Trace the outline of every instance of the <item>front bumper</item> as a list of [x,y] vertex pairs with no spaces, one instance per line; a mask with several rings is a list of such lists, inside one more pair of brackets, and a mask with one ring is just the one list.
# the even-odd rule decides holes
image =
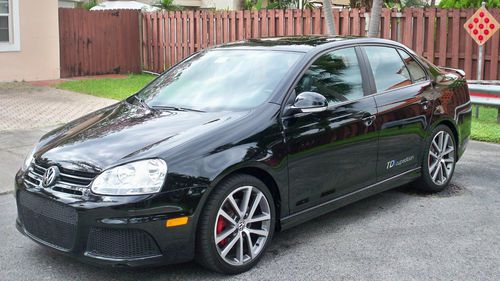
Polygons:
[[[16,177],[16,199],[18,210],[17,229],[26,236],[39,243],[88,263],[99,265],[124,266],[132,266],[161,265],[188,261],[194,258],[196,210],[203,192],[198,188],[190,188],[152,195],[136,196],[98,196],[91,194],[84,196],[77,196],[54,191],[50,189],[27,187],[22,181],[22,171]],[[166,228],[166,219],[189,216],[188,224]]]

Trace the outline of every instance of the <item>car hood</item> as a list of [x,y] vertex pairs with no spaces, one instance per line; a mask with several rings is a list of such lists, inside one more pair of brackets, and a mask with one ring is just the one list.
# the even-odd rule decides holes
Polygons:
[[136,159],[157,157],[168,150],[192,140],[237,120],[248,114],[248,112],[199,112],[149,109],[145,107],[131,104],[126,102],[122,102],[83,117],[49,133],[43,137],[35,155],[39,162],[56,163],[66,168],[84,170],[90,172],[98,172],[111,166]]

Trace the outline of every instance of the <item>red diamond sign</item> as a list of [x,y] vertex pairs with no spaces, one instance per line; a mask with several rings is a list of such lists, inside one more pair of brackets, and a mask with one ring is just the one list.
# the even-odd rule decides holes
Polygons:
[[495,33],[500,27],[498,22],[485,8],[481,7],[476,12],[472,17],[468,19],[464,25],[464,27],[471,37],[475,40],[478,45],[482,45],[486,43]]

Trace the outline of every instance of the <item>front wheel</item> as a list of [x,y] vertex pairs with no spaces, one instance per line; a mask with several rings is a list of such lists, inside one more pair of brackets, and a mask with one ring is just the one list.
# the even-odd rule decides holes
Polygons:
[[272,238],[275,226],[275,211],[273,199],[266,185],[257,178],[247,175],[236,175],[224,181],[218,185],[207,200],[203,213],[201,214],[197,236],[197,251],[196,260],[206,268],[219,272],[229,274],[241,273],[250,269],[259,261]]
[[422,165],[422,174],[420,179],[415,182],[414,186],[418,189],[429,192],[438,192],[444,190],[450,182],[454,172],[456,160],[456,145],[454,135],[450,128],[444,125],[440,125],[434,129],[430,137],[426,143],[425,152]]

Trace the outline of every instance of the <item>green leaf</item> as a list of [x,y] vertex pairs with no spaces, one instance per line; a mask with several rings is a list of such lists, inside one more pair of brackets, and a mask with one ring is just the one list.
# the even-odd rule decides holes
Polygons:
[[262,9],[263,0],[257,0],[257,2],[255,6],[256,9],[258,10]]
[[273,3],[269,3],[267,7],[267,9],[275,9],[279,7],[279,3],[275,2]]

